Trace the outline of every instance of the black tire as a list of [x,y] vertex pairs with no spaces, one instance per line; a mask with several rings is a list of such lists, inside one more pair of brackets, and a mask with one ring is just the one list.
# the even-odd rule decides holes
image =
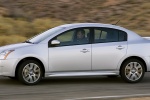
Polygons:
[[42,78],[43,74],[43,72],[41,64],[36,61],[32,60],[27,60],[23,62],[23,64],[22,62],[18,68],[18,73],[17,74],[18,80],[27,85],[34,85],[38,83],[39,83]]
[[15,77],[7,77],[13,80],[17,80],[17,78]]
[[139,82],[143,79],[145,72],[145,67],[143,63],[144,62],[139,61],[141,60],[135,59],[130,59],[126,61],[125,61],[121,67],[120,74],[123,80],[129,83],[135,83]]
[[111,78],[117,78],[119,76],[117,75],[109,75],[106,77]]

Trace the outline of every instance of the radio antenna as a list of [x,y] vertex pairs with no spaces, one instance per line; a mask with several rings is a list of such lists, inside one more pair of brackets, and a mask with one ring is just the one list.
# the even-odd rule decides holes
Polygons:
[[112,25],[116,25],[121,21],[119,20],[114,24]]

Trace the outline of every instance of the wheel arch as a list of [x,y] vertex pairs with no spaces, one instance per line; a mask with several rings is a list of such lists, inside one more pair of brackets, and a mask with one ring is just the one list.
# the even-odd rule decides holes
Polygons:
[[42,67],[43,73],[43,78],[45,74],[44,75],[45,71],[45,68],[43,63],[42,62],[42,61],[35,57],[27,57],[22,59],[18,62],[18,63],[15,70],[15,78],[17,76],[18,70],[19,65],[26,60],[34,60],[40,63]]
[[123,62],[121,63],[119,71],[121,71],[121,69],[123,65],[127,60],[131,59],[135,59],[139,60],[143,63],[145,68],[145,72],[147,72],[147,66],[145,61],[143,61],[145,60],[140,57],[136,56],[131,56],[123,60]]

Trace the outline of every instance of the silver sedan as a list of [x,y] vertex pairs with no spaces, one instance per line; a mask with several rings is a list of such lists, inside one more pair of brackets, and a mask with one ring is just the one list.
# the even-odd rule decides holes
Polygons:
[[17,79],[23,83],[29,85],[33,85],[38,83],[42,78],[47,77],[57,77],[78,76],[97,76],[101,75],[112,76],[121,76],[123,80],[127,82],[134,83],[141,81],[144,76],[144,73],[150,71],[150,42],[148,37],[141,37],[135,33],[129,30],[115,25],[95,23],[79,23],[75,24],[68,24],[59,26],[51,29],[28,40],[23,43],[14,44],[0,47],[0,75],[9,77],[15,79]]

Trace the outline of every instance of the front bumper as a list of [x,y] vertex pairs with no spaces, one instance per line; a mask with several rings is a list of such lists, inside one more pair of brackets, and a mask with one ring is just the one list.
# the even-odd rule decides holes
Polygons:
[[17,64],[18,59],[8,59],[4,60],[0,60],[0,75],[3,76],[13,76],[11,77],[15,76],[15,71]]

